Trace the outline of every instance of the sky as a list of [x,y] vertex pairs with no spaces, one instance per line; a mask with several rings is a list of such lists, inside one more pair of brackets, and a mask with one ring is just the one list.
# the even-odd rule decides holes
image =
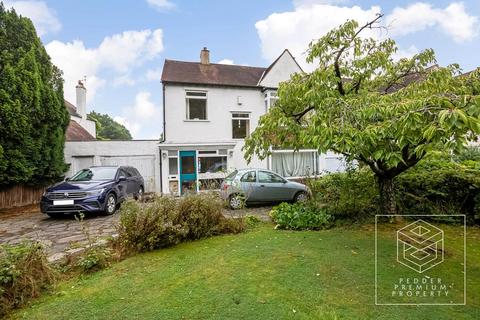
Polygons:
[[3,0],[7,8],[14,7],[17,12],[32,19],[38,33],[54,64],[63,70],[65,98],[75,104],[75,86],[78,80],[86,79],[87,95],[87,110],[108,114],[128,128],[135,139],[158,139],[162,131],[162,90],[160,79],[164,59],[199,61],[200,48],[209,47],[211,62],[267,67],[287,47],[306,71],[313,70],[315,66],[305,64],[305,53],[308,43],[351,18],[363,23],[373,19],[377,13],[385,14],[383,23],[388,26],[388,36],[396,40],[399,47],[396,57],[407,57],[428,48],[434,48],[440,66],[458,62],[465,72],[480,66],[480,0],[455,1],[445,0],[414,1],[342,0],[189,0],[76,0]]

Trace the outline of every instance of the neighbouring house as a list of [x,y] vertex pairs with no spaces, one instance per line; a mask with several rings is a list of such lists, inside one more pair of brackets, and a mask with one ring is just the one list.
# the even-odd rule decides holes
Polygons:
[[71,166],[65,176],[70,176],[82,169],[95,165],[131,165],[137,168],[145,179],[145,192],[161,192],[159,181],[160,181],[160,160],[158,148],[159,140],[96,140],[96,135],[95,122],[87,119],[87,100],[86,98],[87,90],[81,80],[76,87],[76,106],[67,101],[64,102],[70,115],[70,122],[66,132],[66,140],[64,152],[65,162]]
[[293,73],[303,72],[301,68],[290,52],[286,49],[268,68],[210,63],[209,49],[202,48],[199,62],[165,60],[161,79],[163,87],[164,139],[160,144],[161,160],[161,189],[163,193],[174,194],[182,194],[188,189],[199,191],[218,188],[220,182],[226,174],[236,168],[253,167],[270,169],[286,177],[293,178],[317,174],[322,172],[343,170],[344,164],[341,156],[333,153],[318,154],[316,150],[274,150],[271,156],[264,160],[254,158],[250,164],[246,163],[242,149],[245,139],[256,127],[261,115],[265,114],[277,99],[276,92],[280,82],[288,80]]
[[96,134],[96,127],[95,122],[87,119],[86,102],[86,89],[82,81],[78,81],[76,88],[76,106],[66,100],[64,101],[67,109],[70,115],[70,121],[69,125],[67,129],[66,139],[67,141],[84,140],[95,140]]

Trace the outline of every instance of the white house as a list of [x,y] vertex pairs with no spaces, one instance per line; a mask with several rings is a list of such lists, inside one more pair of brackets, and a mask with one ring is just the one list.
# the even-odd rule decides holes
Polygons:
[[333,154],[320,155],[314,150],[303,150],[296,152],[289,150],[277,150],[266,160],[255,159],[247,165],[242,150],[244,139],[255,129],[260,118],[276,100],[276,91],[280,82],[288,80],[293,73],[302,72],[301,68],[287,49],[267,68],[219,64],[210,63],[209,50],[204,47],[200,54],[200,62],[192,62],[165,60],[162,74],[164,115],[164,141],[160,142],[161,164],[161,189],[163,193],[182,194],[187,188],[199,191],[210,188],[216,188],[226,173],[236,168],[251,167],[268,168],[284,176],[294,178],[326,171],[336,171],[342,168],[343,164],[340,156]]

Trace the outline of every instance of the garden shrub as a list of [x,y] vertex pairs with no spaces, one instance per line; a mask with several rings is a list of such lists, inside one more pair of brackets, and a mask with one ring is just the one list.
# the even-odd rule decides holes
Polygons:
[[194,240],[210,236],[221,230],[216,230],[216,228],[225,217],[222,215],[223,204],[219,197],[212,193],[203,193],[201,194],[195,194],[187,195],[179,199],[177,205],[177,223],[185,227],[187,231],[185,238],[189,240]]
[[78,256],[74,265],[77,268],[82,272],[92,272],[109,267],[112,259],[112,251],[109,247],[100,245],[93,245],[86,248],[84,252]]
[[367,218],[379,213],[379,195],[374,175],[366,168],[352,169],[345,172],[333,173],[326,175],[314,180],[312,179],[307,182],[312,192],[312,197],[311,201],[325,206],[325,210],[337,220],[358,220]]
[[222,213],[223,204],[216,194],[206,193],[188,195],[182,198],[164,197],[155,197],[152,202],[144,203],[129,201],[122,205],[120,212],[120,221],[117,229],[119,236],[116,242],[121,252],[126,253],[130,251],[148,251],[174,245],[183,241],[193,240],[224,233],[236,233],[241,232],[246,228],[243,219],[226,219]]
[[324,208],[317,207],[311,204],[301,203],[296,203],[292,204],[288,203],[281,203],[281,204],[272,208],[270,215],[273,221],[277,224],[276,228],[296,230],[314,230],[326,228],[330,226],[332,222],[332,216],[329,215]]
[[449,215],[452,214],[466,214],[468,224],[473,224],[478,217],[480,212],[480,169],[478,162],[470,160],[463,161],[460,163],[451,161],[448,159],[437,158],[423,161],[403,174],[397,177],[396,183],[397,195],[397,203],[401,214]]
[[[398,214],[446,215],[451,214],[466,214],[469,225],[479,221],[480,207],[480,162],[468,158],[477,156],[473,150],[460,156],[452,157],[448,155],[437,153],[421,161],[415,166],[398,176],[395,181]],[[345,172],[329,174],[308,182],[313,194],[312,201],[323,204],[328,214],[334,216],[335,220],[355,220],[368,219],[380,213],[378,203],[379,198],[377,185],[373,174],[368,168],[359,168]],[[449,219],[441,219],[447,223]]]
[[10,245],[4,244],[0,246],[0,318],[6,315],[9,310],[24,304],[29,300],[38,296],[44,290],[49,288],[54,284],[56,277],[54,270],[48,265],[46,253],[42,245],[38,242],[26,241],[17,245]]
[[178,243],[184,238],[188,231],[182,225],[175,223],[177,220],[176,200],[171,197],[157,197],[151,202],[143,204],[132,200],[125,202],[122,206],[120,212],[120,221],[117,229],[119,236],[117,242],[120,246],[121,251],[128,251],[130,250],[142,252],[170,246]]
[[257,225],[262,222],[262,220],[256,216],[252,215],[247,215],[245,218],[245,222],[247,226],[252,227],[256,226]]

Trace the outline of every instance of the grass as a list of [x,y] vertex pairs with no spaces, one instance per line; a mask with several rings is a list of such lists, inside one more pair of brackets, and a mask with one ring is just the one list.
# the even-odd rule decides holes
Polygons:
[[[480,230],[476,228],[469,229],[467,242],[468,262],[468,297],[466,306],[374,306],[374,226],[350,229],[340,228],[323,231],[287,231],[273,230],[272,224],[263,224],[245,234],[221,236],[194,242],[184,243],[171,248],[135,256],[97,273],[61,284],[54,294],[37,300],[34,304],[15,313],[12,318],[23,319],[197,319],[480,319]],[[380,230],[379,239],[389,246],[394,246],[393,240],[389,238],[388,226]],[[444,226],[453,235],[459,227]],[[453,251],[464,240],[458,235]]]

